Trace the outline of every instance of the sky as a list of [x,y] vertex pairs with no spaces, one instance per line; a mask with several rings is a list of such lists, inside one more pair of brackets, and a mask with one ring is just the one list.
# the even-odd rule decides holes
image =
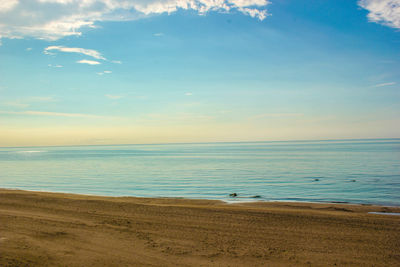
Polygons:
[[400,0],[307,0],[9,0],[0,0],[0,146],[79,145],[195,142],[210,142],[384,138],[400,138]]

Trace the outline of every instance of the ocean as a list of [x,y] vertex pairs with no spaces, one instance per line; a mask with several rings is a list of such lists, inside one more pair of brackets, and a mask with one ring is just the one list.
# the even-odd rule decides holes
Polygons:
[[[196,199],[215,199],[233,202],[240,201],[289,201],[312,202],[338,202],[400,206],[400,139],[375,139],[368,140],[294,141],[218,143],[86,146],[0,148],[0,187],[2,188],[114,196],[155,197],[178,197]],[[238,197],[230,197],[235,192]]]

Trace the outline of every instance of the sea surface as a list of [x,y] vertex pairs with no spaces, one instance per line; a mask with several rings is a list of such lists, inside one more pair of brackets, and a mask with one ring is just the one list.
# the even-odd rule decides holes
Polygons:
[[[341,202],[400,206],[400,139],[376,139],[370,140],[310,141],[179,144],[90,146],[47,147],[0,148],[0,188],[18,188],[16,189],[116,196],[159,197],[180,197],[198,199],[217,199],[227,201],[293,201],[320,202]],[[239,196],[235,198],[230,197],[231,192]]]

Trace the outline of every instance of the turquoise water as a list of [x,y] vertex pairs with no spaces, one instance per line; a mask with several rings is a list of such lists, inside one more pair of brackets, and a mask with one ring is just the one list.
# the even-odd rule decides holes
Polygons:
[[[344,202],[400,206],[400,139],[380,139],[374,140],[323,141],[228,143],[145,145],[89,146],[59,147],[0,148],[0,187],[5,188],[118,196],[203,198],[236,201],[258,200],[279,201]],[[230,198],[228,194],[236,192],[240,198]],[[257,195],[261,197],[256,199],[250,198]]]

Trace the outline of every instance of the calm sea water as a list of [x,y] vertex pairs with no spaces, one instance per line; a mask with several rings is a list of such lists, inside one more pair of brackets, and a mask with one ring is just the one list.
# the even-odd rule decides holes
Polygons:
[[[235,201],[261,200],[272,201],[303,201],[322,202],[331,201],[391,205],[400,206],[400,139],[372,140],[281,142],[230,143],[146,145],[92,146],[12,148],[0,148],[0,187],[5,188],[118,196],[207,198]],[[240,198],[231,199],[228,194],[236,192]],[[256,199],[250,198],[257,195],[261,197]]]

